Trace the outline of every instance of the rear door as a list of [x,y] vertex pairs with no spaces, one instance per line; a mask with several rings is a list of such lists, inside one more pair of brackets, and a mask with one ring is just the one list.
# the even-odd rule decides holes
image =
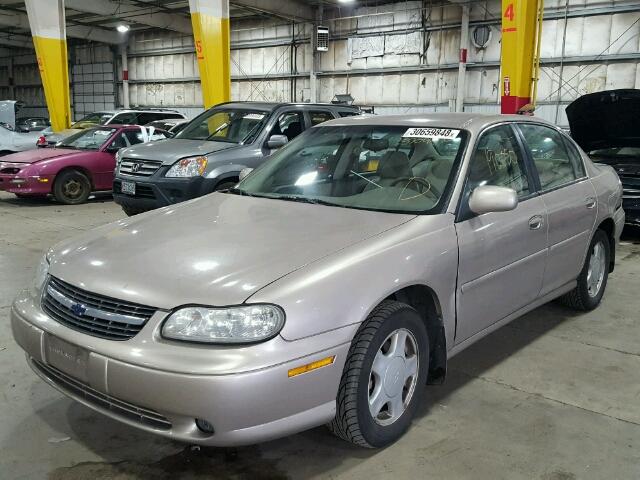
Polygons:
[[570,154],[562,134],[549,126],[523,122],[518,125],[537,175],[542,199],[548,211],[549,233],[547,266],[544,277],[542,295],[550,292],[576,279],[582,267],[597,213],[597,207],[595,190],[587,176],[581,158]]
[[[511,124],[504,124],[486,129],[478,139],[470,161],[465,187],[456,222],[459,250],[459,264],[457,294],[457,312],[456,343],[464,341],[537,299],[541,288],[544,274],[547,239],[547,217],[545,205],[538,195],[520,142]],[[515,210],[475,215],[468,209],[468,199],[475,188],[483,185],[494,185],[512,188],[518,193],[519,203]]]

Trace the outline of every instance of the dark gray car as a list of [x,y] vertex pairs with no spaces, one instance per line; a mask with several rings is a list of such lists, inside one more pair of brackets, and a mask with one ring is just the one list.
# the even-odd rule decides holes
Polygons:
[[206,111],[194,119],[174,138],[141,148],[133,147],[119,151],[117,158],[118,164],[113,188],[114,200],[130,215],[194,198],[235,185],[238,181],[241,170],[258,166],[272,153],[308,128],[333,119],[360,114],[359,108],[344,105],[328,104],[303,104],[240,102],[233,102],[218,105]]

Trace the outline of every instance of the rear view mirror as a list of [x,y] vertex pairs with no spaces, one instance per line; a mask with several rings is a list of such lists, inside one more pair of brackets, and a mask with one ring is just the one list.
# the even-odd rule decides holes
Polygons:
[[510,188],[505,187],[485,185],[486,186],[480,186],[474,189],[469,198],[469,209],[477,215],[481,215],[485,213],[509,211],[514,210],[518,204],[518,199],[516,191]]
[[280,148],[288,143],[288,140],[287,136],[283,135],[272,135],[269,139],[267,143],[267,144],[270,149],[276,149]]
[[253,168],[245,167],[247,168],[243,168],[239,173],[239,181],[241,181],[253,171]]

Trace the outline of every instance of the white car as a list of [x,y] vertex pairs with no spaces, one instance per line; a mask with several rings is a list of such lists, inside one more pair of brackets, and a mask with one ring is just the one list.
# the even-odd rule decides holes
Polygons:
[[0,123],[0,156],[22,151],[36,148],[36,142],[41,132],[32,132],[24,133],[18,132],[10,125],[6,123]]

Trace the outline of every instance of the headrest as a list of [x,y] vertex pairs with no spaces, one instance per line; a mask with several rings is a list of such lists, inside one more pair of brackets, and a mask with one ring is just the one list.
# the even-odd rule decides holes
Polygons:
[[377,172],[380,178],[392,178],[392,179],[404,177],[411,177],[413,176],[407,155],[402,152],[392,151],[386,153],[382,158],[378,166]]
[[376,139],[371,138],[367,138],[363,144],[363,149],[369,150],[375,152],[381,151],[389,148],[389,143],[388,139],[384,138]]

